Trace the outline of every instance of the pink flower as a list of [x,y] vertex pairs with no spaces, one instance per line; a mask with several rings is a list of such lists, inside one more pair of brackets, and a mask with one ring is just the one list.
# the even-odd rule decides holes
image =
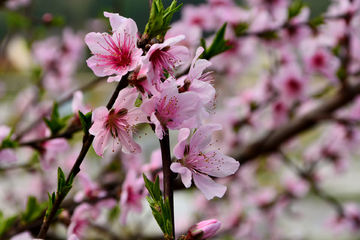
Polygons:
[[191,92],[187,92],[179,94],[175,80],[170,78],[163,84],[164,90],[157,96],[153,96],[150,100],[144,101],[140,108],[151,118],[151,122],[155,124],[155,133],[159,139],[162,139],[164,132],[166,128],[173,129],[179,129],[182,127],[187,127],[192,128],[197,126],[191,121],[185,122],[200,112],[201,104],[199,97],[195,93]]
[[161,88],[160,86],[162,82],[161,79],[165,80],[164,71],[165,70],[172,76],[174,77],[174,72],[177,66],[185,63],[189,60],[190,56],[189,50],[183,46],[173,46],[177,43],[185,39],[185,35],[181,35],[176,37],[170,38],[166,40],[161,44],[153,44],[148,52],[142,59],[143,64],[149,64],[148,77],[149,82],[154,85],[159,92]]
[[214,131],[223,129],[220,124],[208,124],[199,128],[190,139],[190,143],[187,145],[187,139],[190,133],[190,130],[185,128],[179,130],[178,143],[174,149],[174,154],[177,159],[179,159],[178,162],[172,163],[171,168],[172,171],[180,174],[183,183],[187,188],[191,186],[191,180],[193,176],[195,185],[204,193],[207,199],[211,199],[215,196],[222,197],[228,187],[216,183],[208,176],[221,177],[225,177],[235,173],[240,165],[236,160],[223,154],[217,150],[204,153],[203,151],[213,144],[210,144],[211,138],[211,133]]
[[76,202],[80,202],[83,201],[87,196],[90,200],[92,199],[101,198],[106,196],[106,191],[100,189],[100,188],[97,183],[92,182],[88,175],[85,173],[80,173],[78,176],[80,184],[84,190],[82,191],[77,192],[74,197],[74,201]]
[[[193,92],[197,94],[201,100],[204,108],[203,110],[209,109],[210,110],[212,106],[211,103],[214,100],[216,92],[214,87],[210,84],[213,82],[213,78],[211,74],[213,72],[209,72],[202,74],[205,68],[209,67],[212,63],[207,60],[203,59],[198,59],[204,50],[202,47],[199,47],[196,52],[196,54],[192,62],[188,75],[182,78],[178,79],[177,83],[181,85],[179,89],[180,92]],[[207,111],[202,111],[205,112]]]
[[281,68],[274,82],[275,87],[277,87],[280,92],[281,92],[282,96],[290,102],[292,102],[296,100],[300,100],[301,101],[305,99],[307,87],[307,77],[303,76],[301,71],[297,65],[291,65],[293,66],[289,66]]
[[90,223],[89,217],[89,213],[92,207],[88,204],[87,203],[83,203],[77,207],[76,208],[71,218],[71,222],[68,228],[67,233],[68,237],[70,237],[73,233],[81,238],[85,236],[86,234],[86,230]]
[[120,207],[121,211],[120,218],[120,222],[125,225],[128,213],[131,210],[141,214],[142,208],[141,200],[144,198],[143,191],[144,183],[143,178],[139,177],[136,176],[136,172],[133,170],[129,170],[131,171],[128,171],[124,182],[122,186],[122,190],[120,198]]
[[115,74],[115,77],[109,77],[108,82],[116,81],[120,81],[121,77],[129,71],[134,70],[143,51],[137,47],[136,43],[138,30],[135,22],[131,19],[124,18],[116,14],[110,14],[105,12],[104,15],[110,18],[110,22],[113,29],[113,34],[111,35],[104,33],[96,33],[92,32],[87,34],[85,38],[86,43],[94,55],[87,60],[87,64],[94,72],[94,74],[101,77]]
[[[194,237],[200,236],[198,235],[203,234],[201,238],[202,239],[207,239],[215,235],[215,234],[220,227],[221,226],[221,222],[216,219],[212,219],[208,220],[202,221],[193,226],[189,228],[188,233],[185,239],[188,240],[195,239]],[[199,239],[199,238],[195,238],[197,239]]]
[[52,164],[55,160],[58,154],[62,153],[69,149],[69,145],[66,139],[64,138],[57,138],[59,139],[55,139],[49,140],[41,144],[40,149],[40,153],[41,153],[40,157],[40,161],[41,165],[44,170],[48,170],[51,166]]
[[113,140],[112,148],[114,152],[115,144],[120,144],[123,152],[130,153],[141,153],[141,147],[132,138],[132,134],[135,125],[139,123],[148,122],[147,118],[143,112],[138,108],[134,106],[134,104],[138,96],[137,90],[135,89],[126,88],[120,91],[119,95],[114,104],[114,108],[109,111],[106,107],[100,107],[94,110],[93,117],[94,122],[92,126],[89,130],[90,134],[94,135],[95,137],[93,146],[95,151],[99,156],[103,156],[104,151],[108,146],[112,138]]

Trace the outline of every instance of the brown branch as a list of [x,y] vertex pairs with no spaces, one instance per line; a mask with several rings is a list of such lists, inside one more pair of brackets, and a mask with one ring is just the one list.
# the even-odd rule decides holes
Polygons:
[[173,230],[173,239],[175,239],[175,233],[174,214],[174,198],[173,194],[174,190],[174,175],[171,170],[170,166],[172,162],[171,160],[170,143],[169,133],[168,129],[166,129],[162,140],[159,140],[160,142],[162,158],[163,173],[164,191],[164,200],[169,199],[171,214]]
[[301,178],[309,183],[311,187],[313,193],[325,201],[330,205],[334,207],[340,217],[344,217],[344,209],[341,203],[335,198],[329,195],[319,188],[318,184],[316,182],[313,177],[313,172],[314,170],[312,169],[308,171],[303,170],[293,163],[289,157],[281,151],[279,151],[279,152],[283,159],[285,163],[291,167],[292,167],[295,172],[295,174],[298,174]]
[[298,134],[310,129],[316,125],[320,121],[318,117],[323,115],[325,116],[331,114],[338,109],[347,104],[351,102],[356,96],[360,94],[360,83],[352,85],[349,85],[345,88],[339,89],[338,93],[333,97],[324,102],[323,104],[310,112],[293,120],[286,124],[274,130],[264,137],[262,137],[254,142],[241,148],[236,158],[239,162],[244,163],[252,160],[261,155],[273,152],[279,149],[282,144],[293,137],[297,136]]
[[[80,153],[69,174],[66,181],[66,185],[69,183],[71,174],[74,178],[80,171],[80,166],[84,159],[95,137],[91,135],[84,135],[83,140],[83,145]],[[55,202],[50,212],[48,217],[44,220],[37,238],[44,239],[52,221],[56,215],[56,213],[65,197],[63,194],[59,194],[57,193],[56,197]],[[129,77],[127,73],[121,80],[115,90],[106,107],[109,111],[115,102],[115,101],[118,96],[120,91],[125,88],[128,84],[127,78]]]

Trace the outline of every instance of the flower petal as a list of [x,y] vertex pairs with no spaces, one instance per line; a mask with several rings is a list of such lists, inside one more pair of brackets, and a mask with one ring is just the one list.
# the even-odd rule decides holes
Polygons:
[[185,145],[187,144],[187,139],[190,134],[190,129],[186,128],[183,128],[179,130],[178,137],[178,142],[176,146],[175,146],[173,151],[176,158],[178,159],[182,159],[184,156]]
[[191,185],[192,172],[187,168],[183,166],[179,163],[177,162],[175,162],[171,164],[170,169],[174,172],[179,173],[181,175],[181,179],[183,183],[186,188],[189,188]]
[[211,135],[213,131],[220,130],[222,129],[222,126],[220,124],[216,124],[212,123],[214,124],[208,124],[204,125],[197,130],[192,137],[190,141],[190,146],[191,148],[195,147],[195,148],[200,150],[204,148],[211,143]]
[[208,200],[212,199],[215,195],[216,196],[220,198],[224,195],[227,189],[227,187],[220,184],[215,183],[215,181],[209,177],[205,175],[194,172],[193,176],[194,182],[198,189],[202,191],[205,195]]

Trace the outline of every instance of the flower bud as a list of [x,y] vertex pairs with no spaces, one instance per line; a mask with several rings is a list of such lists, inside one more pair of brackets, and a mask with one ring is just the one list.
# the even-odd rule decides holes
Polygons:
[[197,240],[206,239],[212,237],[220,227],[221,226],[221,222],[216,219],[212,219],[204,221],[203,221],[196,224],[189,228],[188,233],[186,237],[187,240]]

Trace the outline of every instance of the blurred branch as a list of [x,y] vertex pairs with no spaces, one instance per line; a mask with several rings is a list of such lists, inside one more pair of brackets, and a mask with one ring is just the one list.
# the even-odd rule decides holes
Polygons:
[[309,168],[311,169],[307,171],[305,171],[301,169],[285,154],[281,151],[279,151],[279,152],[283,159],[286,164],[293,167],[295,171],[295,174],[299,175],[302,179],[307,181],[310,185],[313,192],[316,195],[320,198],[327,202],[332,206],[334,207],[340,217],[344,217],[344,211],[343,207],[339,201],[333,197],[329,195],[319,188],[318,184],[316,182],[313,177],[313,168]]
[[244,163],[250,161],[263,154],[267,154],[278,150],[283,143],[299,134],[308,130],[317,125],[322,120],[319,120],[319,116],[325,116],[330,114],[349,103],[358,95],[360,94],[360,82],[340,89],[335,96],[328,100],[318,107],[304,115],[294,119],[288,123],[272,131],[268,134],[249,144],[241,148],[239,154],[235,157],[240,163]]
[[[76,91],[83,91],[87,90],[91,88],[103,80],[107,78],[105,77],[97,77],[97,78],[87,84],[76,89],[75,89],[59,99],[57,102],[59,106],[65,103],[71,99]],[[43,121],[43,118],[50,114],[52,110],[52,108],[47,111],[41,116],[31,124],[24,130],[16,135],[16,139],[17,141],[21,139],[25,134],[31,130],[38,124]],[[71,129],[72,127],[73,126],[69,126],[68,129]],[[81,130],[81,128],[78,130],[77,131]]]

